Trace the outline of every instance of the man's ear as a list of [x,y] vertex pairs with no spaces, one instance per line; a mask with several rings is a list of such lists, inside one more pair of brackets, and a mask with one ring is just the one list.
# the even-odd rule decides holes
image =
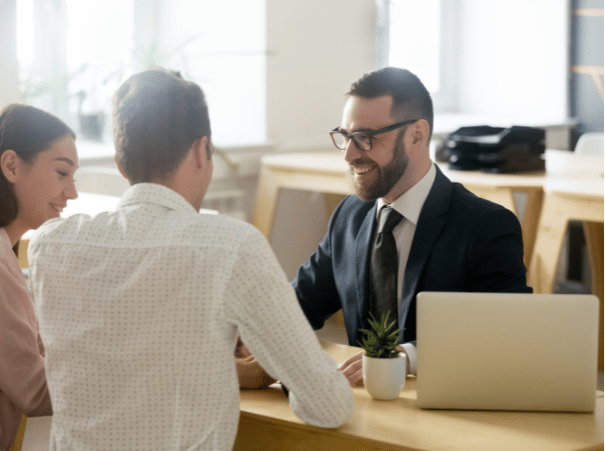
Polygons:
[[119,160],[118,156],[116,155],[114,158],[118,169],[121,175],[125,178],[130,181]]
[[207,136],[203,136],[203,137],[195,141],[192,146],[192,150],[194,153],[195,162],[198,169],[203,169],[208,162],[207,152],[208,140]]
[[424,145],[428,145],[428,139],[430,132],[430,127],[428,123],[425,119],[421,119],[412,124],[411,137],[411,144],[415,146]]
[[9,150],[4,151],[0,157],[0,167],[5,178],[11,183],[15,183],[17,179],[19,171],[18,172],[18,167],[20,163],[19,158],[15,151],[11,149],[7,149]]

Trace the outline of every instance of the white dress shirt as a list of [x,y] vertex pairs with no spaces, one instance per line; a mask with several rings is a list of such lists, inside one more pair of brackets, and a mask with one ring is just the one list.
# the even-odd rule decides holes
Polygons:
[[239,415],[239,390],[233,354],[238,334],[268,373],[290,388],[290,406],[298,417],[309,424],[329,428],[341,426],[353,409],[351,388],[333,360],[323,350],[299,306],[293,290],[265,238],[252,225],[222,216],[198,214],[179,194],[161,185],[138,183],[125,192],[116,211],[95,216],[79,215],[47,222],[38,231],[29,246],[31,288],[39,317],[41,335],[46,347],[46,370],[54,411],[51,433],[51,449],[74,450],[231,450],[236,435]]
[[[436,177],[436,169],[432,163],[430,169],[421,180],[412,187],[393,202],[390,206],[398,212],[404,217],[398,225],[393,229],[393,233],[397,247],[398,263],[397,299],[401,299],[403,283],[405,283],[404,276],[405,271],[411,246],[420,214]],[[414,345],[406,342],[403,346],[407,353],[410,361],[410,371],[415,374],[416,372],[416,349]],[[388,204],[381,198],[377,200],[377,215],[379,215],[381,208]]]

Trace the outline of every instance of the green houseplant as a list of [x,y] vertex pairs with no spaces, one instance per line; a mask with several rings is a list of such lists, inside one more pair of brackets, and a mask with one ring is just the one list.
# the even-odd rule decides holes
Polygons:
[[359,344],[365,350],[368,357],[377,358],[396,358],[400,355],[397,349],[400,330],[396,326],[396,320],[390,321],[390,311],[383,314],[378,321],[371,312],[369,320],[370,329],[360,329],[364,336]]
[[390,320],[390,312],[385,312],[378,321],[370,312],[369,324],[370,328],[360,330],[364,335],[359,345],[367,352],[362,356],[364,384],[368,392],[375,400],[390,400],[398,398],[405,383],[407,372],[407,357],[397,349],[401,330],[397,328],[397,320]]

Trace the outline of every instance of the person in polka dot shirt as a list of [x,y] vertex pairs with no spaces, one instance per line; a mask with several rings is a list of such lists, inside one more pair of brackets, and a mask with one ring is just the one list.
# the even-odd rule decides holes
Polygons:
[[46,371],[54,412],[51,430],[51,450],[230,450],[234,444],[239,416],[239,386],[234,353],[240,339],[272,379],[279,379],[289,390],[289,404],[299,419],[318,427],[335,428],[343,424],[354,408],[351,388],[335,362],[323,351],[266,239],[250,224],[220,215],[197,214],[212,176],[212,146],[208,111],[201,88],[173,73],[156,67],[130,77],[114,95],[114,137],[117,165],[132,185],[123,195],[116,210],[92,217],[79,215],[49,221],[40,228],[29,244],[30,284],[39,319],[41,336],[46,346]]

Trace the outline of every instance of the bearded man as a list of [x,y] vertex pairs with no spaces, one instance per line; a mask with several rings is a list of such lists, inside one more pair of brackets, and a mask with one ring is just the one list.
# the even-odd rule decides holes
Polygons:
[[[452,183],[431,160],[428,150],[433,128],[433,108],[430,94],[417,76],[404,69],[388,67],[367,73],[354,81],[347,93],[341,125],[330,133],[336,147],[341,149],[354,177],[357,194],[345,198],[332,215],[327,234],[307,263],[301,265],[293,284],[301,306],[312,326],[320,330],[327,318],[342,309],[350,346],[358,346],[371,313],[378,318],[387,313],[397,319],[402,347],[408,357],[408,373],[416,373],[416,295],[422,291],[489,292],[533,292],[526,284],[521,227],[515,215],[504,207],[478,197],[457,183]],[[362,378],[361,354],[345,362],[341,367],[352,386]]]

